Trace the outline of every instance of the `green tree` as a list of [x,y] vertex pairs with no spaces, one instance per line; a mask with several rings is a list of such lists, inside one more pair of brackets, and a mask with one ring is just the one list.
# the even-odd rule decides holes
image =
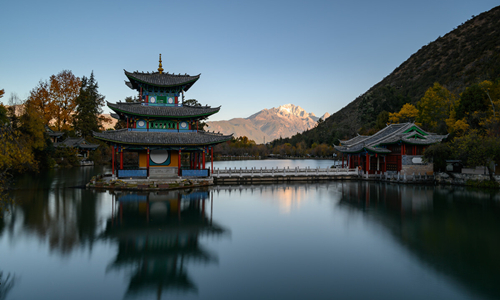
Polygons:
[[481,166],[486,166],[489,172],[490,177],[493,181],[493,171],[491,167],[492,162],[500,160],[500,139],[495,137],[487,137],[480,135],[477,130],[471,130],[469,133],[461,137],[458,137],[453,140],[452,145],[453,153],[456,158],[461,160],[466,165],[470,167]]
[[101,121],[100,116],[102,113],[102,108],[104,105],[104,101],[105,97],[98,93],[98,84],[92,71],[89,79],[83,75],[79,95],[75,100],[76,110],[74,126],[75,130],[80,136],[87,137],[91,136],[93,131],[99,131],[101,127]]
[[[195,99],[188,99],[183,102],[183,105],[190,106],[201,107],[202,105]],[[203,131],[207,125],[203,120],[199,120],[201,121],[198,121],[198,130]],[[195,126],[197,125],[195,124],[194,124]]]
[[424,156],[423,156],[426,161],[433,162],[434,171],[446,171],[446,160],[451,158],[452,150],[448,143],[440,143],[429,146],[424,152]]
[[460,96],[456,110],[456,119],[458,120],[466,118],[467,122],[471,127],[471,129],[480,129],[480,120],[482,116],[481,113],[487,111],[490,106],[490,101],[485,91],[477,84],[475,84],[467,88]]
[[385,111],[380,112],[376,119],[375,128],[377,131],[382,129],[385,128],[389,121],[389,112]]

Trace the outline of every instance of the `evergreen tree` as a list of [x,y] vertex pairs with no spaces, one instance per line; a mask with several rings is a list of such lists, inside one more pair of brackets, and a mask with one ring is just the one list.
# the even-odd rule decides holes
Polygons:
[[101,127],[101,121],[99,117],[102,113],[102,107],[104,104],[105,97],[98,92],[98,85],[92,70],[90,78],[83,76],[79,95],[76,100],[77,105],[75,119],[75,130],[80,136],[85,137],[91,136],[93,131],[99,131]]

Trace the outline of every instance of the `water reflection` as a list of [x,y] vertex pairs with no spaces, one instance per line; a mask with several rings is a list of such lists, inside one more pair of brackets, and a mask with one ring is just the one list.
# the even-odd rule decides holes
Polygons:
[[16,280],[15,276],[9,273],[5,276],[4,275],[2,271],[0,271],[0,300],[2,300],[6,299],[9,292],[10,292],[14,285]]
[[338,207],[351,212],[363,212],[365,218],[383,227],[404,247],[424,264],[445,275],[454,278],[463,285],[484,296],[500,300],[499,272],[500,268],[500,240],[497,233],[500,228],[500,194],[494,191],[488,192],[457,187],[442,187],[401,185],[361,182],[353,182],[341,185],[342,196]]
[[74,250],[81,247],[87,247],[91,250],[97,235],[99,224],[103,222],[104,213],[101,209],[104,194],[89,190],[79,189],[58,189],[54,190],[44,189],[24,189],[12,191],[9,195],[15,199],[15,207],[8,213],[4,214],[0,228],[0,235],[4,232],[8,234],[10,240],[14,243],[28,236],[35,236],[43,243],[48,243],[50,251],[55,251],[63,255],[68,255]]
[[165,192],[143,193],[117,193],[113,202],[112,214],[106,223],[106,227],[101,237],[117,243],[118,247],[116,258],[107,266],[107,271],[114,271],[131,270],[128,287],[126,292],[126,296],[136,296],[155,293],[159,300],[165,291],[197,292],[197,286],[188,275],[187,266],[190,262],[198,264],[212,264],[218,262],[218,257],[203,247],[200,242],[200,237],[211,236],[221,236],[228,234],[228,230],[214,223],[212,219],[213,207],[213,201],[208,190],[199,189],[194,191],[184,190]]
[[232,192],[240,195],[243,193],[250,193],[250,195],[259,195],[262,201],[271,201],[279,205],[281,214],[288,214],[294,210],[299,210],[306,200],[311,200],[310,194],[312,191],[317,192],[325,190],[329,190],[336,191],[336,183],[314,182],[310,182],[306,184],[298,182],[288,182],[287,183],[240,185],[217,185],[213,187],[213,189],[217,195],[222,191],[227,192],[230,196]]

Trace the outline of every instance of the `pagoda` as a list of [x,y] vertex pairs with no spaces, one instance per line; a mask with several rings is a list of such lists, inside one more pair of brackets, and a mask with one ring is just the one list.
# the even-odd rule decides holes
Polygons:
[[[184,93],[188,91],[199,78],[201,74],[194,76],[177,74],[163,73],[160,55],[158,72],[129,72],[124,70],[125,74],[128,79],[125,83],[128,87],[138,92],[139,102],[129,102],[107,103],[108,107],[115,112],[112,116],[126,123],[126,128],[101,132],[94,132],[95,137],[109,144],[112,150],[112,175],[121,178],[153,178],[208,177],[213,166],[213,147],[218,144],[230,140],[233,136],[207,132],[199,129],[199,122],[218,112],[221,107],[197,106],[188,105],[184,103]],[[123,169],[123,153],[126,151],[138,153],[138,168],[132,169]],[[189,165],[182,167],[181,158],[182,153],[187,153],[189,158]],[[205,168],[205,158],[210,153],[211,169]]]

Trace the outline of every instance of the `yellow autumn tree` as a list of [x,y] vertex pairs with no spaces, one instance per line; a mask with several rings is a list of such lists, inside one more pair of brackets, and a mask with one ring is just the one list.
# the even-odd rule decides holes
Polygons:
[[478,84],[480,88],[485,92],[491,104],[487,112],[484,117],[480,120],[479,124],[485,129],[490,136],[500,136],[500,79],[495,82],[486,80]]
[[73,117],[76,107],[76,99],[80,93],[81,80],[68,70],[64,70],[56,75],[52,75],[48,81],[40,81],[38,85],[31,91],[28,100],[35,105],[40,113],[42,114],[45,125],[51,125],[59,131],[64,130],[68,130],[71,128],[73,121]]
[[393,113],[389,113],[389,122],[395,124],[395,123],[414,122],[416,119],[418,115],[418,109],[413,105],[409,103],[406,103],[401,109],[399,112]]
[[40,81],[38,85],[32,90],[31,89],[30,95],[27,101],[33,104],[39,111],[42,115],[45,125],[49,125],[50,121],[54,118],[54,112],[56,109],[55,105],[52,100],[49,89],[49,84],[45,81]]
[[434,85],[427,90],[422,98],[417,103],[416,107],[418,110],[418,114],[416,120],[424,129],[438,133],[445,134],[447,130],[446,125],[446,119],[449,118],[455,102],[455,96],[447,89],[436,82]]

